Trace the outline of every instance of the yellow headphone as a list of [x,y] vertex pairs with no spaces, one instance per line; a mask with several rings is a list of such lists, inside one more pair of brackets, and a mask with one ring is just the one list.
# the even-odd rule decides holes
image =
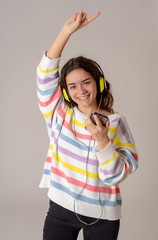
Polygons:
[[66,101],[70,102],[70,96],[68,92],[64,87],[62,90],[62,92],[65,100],[68,100]]
[[[100,77],[99,86],[99,92],[102,93],[104,91],[105,87],[105,81],[103,77]],[[69,103],[71,100],[71,99],[67,89],[63,88],[62,91],[65,101],[66,99]]]
[[100,77],[100,85],[99,83],[100,89],[100,93],[102,93],[105,87],[105,81],[103,77]]
[[[93,61],[97,66],[99,69],[102,75],[99,80],[99,84],[97,84],[97,89],[99,93],[102,93],[103,92],[106,87],[107,89],[106,81],[104,77],[104,74],[99,64],[94,61]],[[68,89],[63,88],[62,91],[63,95],[65,100],[69,102],[71,101],[71,98],[69,94]]]

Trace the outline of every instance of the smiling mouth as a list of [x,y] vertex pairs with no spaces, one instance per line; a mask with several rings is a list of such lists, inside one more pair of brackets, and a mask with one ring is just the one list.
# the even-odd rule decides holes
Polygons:
[[78,97],[79,100],[83,100],[88,98],[90,95],[84,95],[86,96],[82,96]]

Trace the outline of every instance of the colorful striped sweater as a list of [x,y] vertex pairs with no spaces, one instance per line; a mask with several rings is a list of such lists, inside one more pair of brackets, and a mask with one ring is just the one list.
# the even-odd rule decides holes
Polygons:
[[[58,84],[59,74],[58,70],[59,66],[60,58],[52,60],[48,58],[44,54],[42,59],[37,68],[37,83],[38,87],[37,91],[39,107],[46,121],[50,142],[48,153],[44,166],[44,172],[39,187],[42,188],[49,188],[48,193],[48,197],[53,201],[67,209],[74,211],[74,202],[77,213],[87,216],[97,218],[101,216],[102,219],[116,220],[121,218],[121,203],[122,205],[119,183],[127,177],[128,175],[136,170],[138,165],[138,159],[134,141],[125,117],[118,113],[109,115],[110,125],[108,133],[111,142],[103,150],[98,151],[96,141],[92,138],[90,133],[85,128],[85,122],[87,115],[80,112],[75,106],[73,110],[65,104]],[[82,194],[78,195],[81,191],[82,189]]]

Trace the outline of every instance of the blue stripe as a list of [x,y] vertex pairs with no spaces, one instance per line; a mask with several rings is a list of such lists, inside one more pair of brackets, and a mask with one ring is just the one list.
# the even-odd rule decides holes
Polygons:
[[[131,163],[134,167],[136,170],[138,167],[137,162],[135,160],[132,155],[123,150],[119,150],[120,153],[128,158],[131,162]],[[110,183],[116,178],[120,176],[122,172],[122,171],[121,169],[120,173],[119,173],[116,175],[110,178],[109,178],[103,182],[107,183]]]
[[[75,141],[63,134],[60,134],[60,138],[66,142],[67,142],[72,145],[80,149],[88,151],[86,150],[88,150],[88,146],[83,145],[78,143],[78,142]],[[92,147],[90,147],[90,151],[92,151]]]
[[46,95],[50,95],[51,94],[55,91],[56,87],[57,86],[54,87],[47,90],[45,90],[43,91],[38,88],[37,90],[40,94],[45,96]]
[[[53,181],[51,181],[51,185],[56,188],[66,193],[75,199],[75,198],[79,197],[77,196],[79,195],[71,191],[66,187],[60,184]],[[101,201],[102,205],[107,206],[113,207],[119,205],[123,204],[122,203],[122,201],[121,200],[113,201],[109,201],[103,200],[105,201]],[[100,201],[98,200],[92,199],[84,196],[80,196],[79,200],[85,202],[93,204],[100,205]]]
[[123,150],[119,150],[119,152],[128,158],[131,162],[135,169],[139,168],[138,167],[136,160],[134,159],[132,155]]
[[[60,138],[66,142],[67,142],[72,145],[78,148],[83,150],[88,151],[88,146],[86,146],[83,144],[78,143],[77,141],[73,140],[64,134],[62,132],[59,136],[59,138]],[[61,131],[61,127],[62,127],[59,123],[57,126],[57,130],[60,132]],[[89,150],[91,153],[93,149],[93,147],[90,147]]]
[[[60,132],[61,132],[62,125],[58,124],[57,125],[56,129]],[[57,119],[55,120],[57,121]],[[56,122],[56,123],[57,123],[58,122]]]
[[[114,179],[118,177],[122,174],[122,169],[118,174],[105,180],[104,183],[106,184],[107,183],[111,183]],[[118,178],[118,180],[119,180],[119,179]]]
[[44,169],[43,174],[47,175],[51,175],[51,171],[47,169]]

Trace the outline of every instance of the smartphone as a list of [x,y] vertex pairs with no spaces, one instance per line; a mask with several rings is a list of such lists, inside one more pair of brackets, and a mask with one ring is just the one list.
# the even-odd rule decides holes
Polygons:
[[104,127],[107,121],[108,121],[108,117],[99,113],[95,112],[93,112],[90,116],[91,119],[94,124],[96,125],[95,118],[94,120],[94,115],[98,115],[97,116],[101,122]]

